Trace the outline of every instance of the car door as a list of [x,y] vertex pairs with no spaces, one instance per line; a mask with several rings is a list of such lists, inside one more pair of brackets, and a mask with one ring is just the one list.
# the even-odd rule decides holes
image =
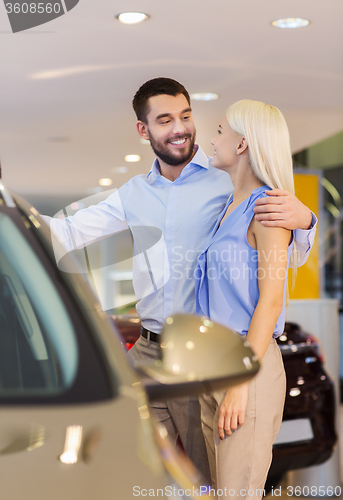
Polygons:
[[[139,387],[139,383],[128,367],[113,334],[108,345],[113,344],[113,350],[106,355],[86,318],[85,309],[93,307],[85,303],[83,312],[36,237],[28,220],[17,209],[0,206],[0,473],[1,497],[7,500],[17,500],[25,497],[37,500],[56,499],[132,499],[133,487],[148,488],[165,487],[166,478],[155,442],[144,393]],[[117,361],[120,371],[112,370]]]

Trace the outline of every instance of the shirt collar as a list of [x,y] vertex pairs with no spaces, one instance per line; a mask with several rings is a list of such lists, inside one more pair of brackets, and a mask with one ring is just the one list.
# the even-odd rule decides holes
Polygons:
[[[199,145],[194,145],[194,149],[196,152],[191,161],[185,166],[180,175],[182,178],[187,172],[189,170],[193,167],[199,167],[207,169],[209,168],[209,159]],[[163,178],[160,172],[159,163],[156,157],[149,172],[146,176],[152,180],[158,178]]]

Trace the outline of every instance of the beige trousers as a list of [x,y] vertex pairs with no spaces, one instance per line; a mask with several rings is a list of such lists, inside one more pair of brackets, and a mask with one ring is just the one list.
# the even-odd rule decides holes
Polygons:
[[224,440],[220,440],[217,426],[220,406],[226,391],[214,392],[210,394],[204,394],[200,397],[202,424],[211,470],[212,486],[217,493],[218,499],[230,498],[252,500],[260,499],[263,495],[263,490],[272,458],[272,446],[280,428],[283,412],[286,384],[286,378],[281,353],[276,341],[272,339],[264,356],[257,376],[253,378],[249,385],[249,394],[244,425],[236,430],[231,436],[226,436]]

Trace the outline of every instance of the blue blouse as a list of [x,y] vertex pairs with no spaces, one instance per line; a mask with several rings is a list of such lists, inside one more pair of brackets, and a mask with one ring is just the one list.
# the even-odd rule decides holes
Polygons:
[[[247,240],[247,232],[254,213],[255,200],[262,197],[267,197],[265,191],[271,189],[267,186],[262,186],[252,191],[251,195],[232,211],[219,227],[220,222],[228,207],[233,202],[233,196],[230,197],[216,224],[212,233],[206,241],[198,260],[198,265],[195,272],[196,306],[197,314],[204,315],[228,327],[242,335],[246,335],[259,298],[258,281],[257,277],[258,269],[258,252],[250,246]],[[286,293],[286,279],[285,281],[283,301],[284,305],[272,336],[277,337],[282,334],[284,328]],[[293,246],[293,242],[288,246],[287,265],[288,270],[289,261]]]

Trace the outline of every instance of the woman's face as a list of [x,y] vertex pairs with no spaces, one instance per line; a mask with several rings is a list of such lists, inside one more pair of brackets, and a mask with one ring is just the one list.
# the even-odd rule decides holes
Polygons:
[[213,162],[212,161],[213,166],[219,169],[226,170],[233,166],[235,166],[239,158],[239,146],[243,138],[232,129],[227,120],[225,115],[219,127],[218,132],[215,138],[213,138],[211,142],[214,147]]

